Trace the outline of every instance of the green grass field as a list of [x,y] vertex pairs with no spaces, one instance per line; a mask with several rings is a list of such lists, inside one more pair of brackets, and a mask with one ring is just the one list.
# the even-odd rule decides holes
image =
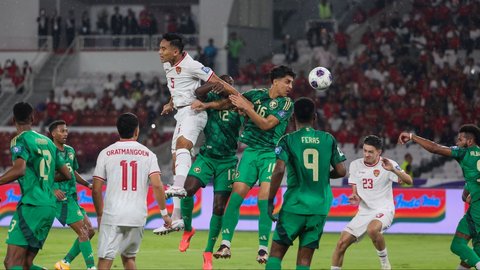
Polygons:
[[[393,269],[455,269],[459,261],[449,250],[451,235],[392,235],[386,234],[386,240],[390,259]],[[202,253],[206,242],[207,232],[197,232],[193,239],[189,250],[185,253],[180,253],[177,248],[181,237],[181,233],[175,233],[165,236],[155,236],[151,230],[146,230],[140,251],[137,258],[137,265],[139,269],[202,269]],[[264,269],[264,265],[260,265],[255,261],[258,242],[256,233],[246,232],[237,232],[232,245],[232,258],[228,260],[214,260],[214,269]],[[69,249],[75,238],[74,232],[69,229],[52,229],[43,250],[38,253],[35,264],[52,269],[55,262],[62,258]],[[354,245],[347,251],[343,269],[379,269],[380,265],[374,249],[369,239],[365,238],[362,242]],[[311,269],[330,269],[331,255],[340,234],[325,234],[322,238],[319,250],[315,253]],[[296,244],[289,251],[283,261],[283,269],[295,269],[296,251]],[[80,255],[72,264],[72,269],[86,269],[83,260]],[[122,262],[117,258],[114,264],[114,269],[122,269]],[[3,260],[6,250],[6,245],[0,249],[0,256]],[[6,236],[8,228],[0,228],[0,234]],[[97,243],[97,236],[92,241],[95,254]]]

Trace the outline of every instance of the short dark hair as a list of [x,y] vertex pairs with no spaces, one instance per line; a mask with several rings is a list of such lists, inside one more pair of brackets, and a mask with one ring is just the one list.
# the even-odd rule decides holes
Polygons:
[[370,145],[374,147],[378,150],[382,150],[383,148],[383,143],[382,139],[377,136],[373,135],[369,135],[365,137],[363,143],[364,144]]
[[49,132],[52,133],[58,126],[62,125],[66,125],[66,122],[63,120],[56,120],[51,123],[50,124],[48,128]]
[[270,72],[270,79],[273,84],[273,82],[275,79],[282,78],[289,75],[290,76],[292,76],[295,80],[296,75],[294,71],[290,68],[286,66],[282,65],[281,65],[273,68]]
[[480,142],[480,131],[479,127],[473,124],[464,124],[466,125],[462,125],[459,130],[459,133],[464,133],[468,136],[472,136],[475,142],[475,144],[479,144]]
[[31,104],[27,102],[19,102],[14,105],[13,109],[14,121],[20,124],[25,124],[29,123],[30,119],[32,118],[33,112],[33,108]]
[[307,123],[311,122],[314,118],[315,117],[316,109],[315,103],[311,98],[305,97],[300,97],[295,101],[294,106],[294,116],[296,120],[300,123]]
[[184,49],[183,37],[179,34],[175,33],[167,33],[163,35],[163,39],[164,39],[170,42],[170,45],[175,47],[179,49],[180,53],[182,53]]
[[132,113],[123,113],[118,117],[116,125],[117,126],[117,130],[120,136],[120,138],[126,139],[127,138],[132,138],[134,134],[135,130],[139,125],[139,123],[138,119],[136,115]]

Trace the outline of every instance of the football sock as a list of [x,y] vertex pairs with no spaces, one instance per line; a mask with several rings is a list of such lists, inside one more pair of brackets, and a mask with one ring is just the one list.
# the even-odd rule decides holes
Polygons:
[[470,269],[470,267],[464,267],[464,266],[460,264],[457,268],[457,270],[463,270]]
[[266,266],[265,267],[266,270],[270,270],[281,269],[281,264],[282,260],[280,258],[274,257],[270,257],[267,262]]
[[460,259],[469,265],[477,267],[476,266],[476,264],[480,263],[480,258],[468,245],[468,241],[465,239],[460,237],[454,236],[450,248],[452,252],[460,257]]
[[205,252],[212,252],[221,229],[222,221],[222,216],[220,216],[213,214],[210,220],[209,232],[207,241],[207,245],[205,249]]
[[384,264],[388,262],[389,261],[388,258],[387,248],[383,249],[385,250],[379,251],[377,249],[377,254],[379,257],[381,263]]
[[231,242],[236,227],[239,219],[240,207],[244,199],[237,192],[232,192],[231,196],[227,205],[224,216],[222,220],[222,239]]
[[296,269],[299,270],[309,270],[310,268],[310,266],[302,265],[296,265]]
[[90,240],[88,240],[84,242],[79,242],[79,247],[81,251],[86,264],[87,268],[93,267],[94,265],[94,258]]
[[183,149],[178,149],[176,150],[175,171],[174,181],[173,185],[179,187],[183,187],[192,163],[191,158],[190,152],[188,149],[182,148]]
[[260,213],[258,224],[259,224],[259,232],[258,230],[259,238],[259,244],[263,246],[268,246],[269,239],[272,227],[272,221],[269,216],[268,213],[268,200],[259,200],[258,202],[258,206]]
[[78,255],[81,251],[79,246],[79,242],[77,237],[71,248],[64,258],[64,261],[68,263],[71,263]]
[[181,200],[181,212],[185,227],[185,231],[191,231],[192,229],[192,215],[194,204],[194,198],[190,196],[182,199]]
[[331,266],[330,269],[333,270],[341,270],[341,267],[335,266]]
[[8,269],[10,270],[23,270],[23,266],[13,266]]
[[181,219],[181,199],[177,197],[173,197],[173,204],[174,206],[173,211],[171,217],[173,221]]
[[[35,265],[31,265],[29,269],[30,270],[43,270],[46,268],[39,266]],[[10,269],[14,269],[16,268],[12,268]]]

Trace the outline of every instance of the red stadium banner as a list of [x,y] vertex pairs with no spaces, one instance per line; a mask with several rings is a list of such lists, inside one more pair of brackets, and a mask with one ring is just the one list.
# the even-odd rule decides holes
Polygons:
[[[445,189],[427,189],[405,188],[398,188],[393,190],[394,201],[396,210],[395,211],[395,222],[405,221],[414,222],[434,222],[444,218],[446,209],[446,194]],[[332,188],[334,197],[329,215],[329,220],[349,220],[357,213],[357,206],[350,205],[348,198],[352,192],[351,188]]]
[[[240,208],[240,219],[258,219],[259,215],[260,215],[258,207],[258,195],[260,188],[258,187],[254,187],[249,191],[245,197],[243,202]],[[274,203],[275,207],[274,210],[274,214],[277,214],[280,210],[283,199],[282,194],[282,189],[279,189],[275,197]]]

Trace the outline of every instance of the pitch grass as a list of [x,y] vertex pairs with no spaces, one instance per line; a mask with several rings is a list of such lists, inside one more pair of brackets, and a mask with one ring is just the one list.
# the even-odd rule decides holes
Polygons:
[[[449,248],[451,239],[451,235],[394,235],[386,234],[386,240],[390,259],[393,269],[455,269],[459,262],[456,256],[450,252]],[[165,236],[155,236],[151,230],[146,230],[140,251],[137,258],[137,265],[139,269],[202,269],[202,255],[206,242],[207,232],[198,232],[192,239],[190,249],[185,253],[180,253],[177,248],[182,233],[175,233]],[[214,260],[214,269],[264,269],[264,265],[260,265],[255,261],[258,245],[256,232],[237,232],[233,241],[232,258],[228,260]],[[70,229],[52,229],[43,250],[40,251],[35,260],[35,264],[52,269],[55,262],[61,259],[69,249],[75,238],[74,232]],[[365,238],[359,244],[355,244],[347,251],[344,263],[344,269],[379,269],[380,265],[375,251],[369,239]],[[311,269],[330,269],[331,256],[340,234],[325,234],[322,238],[319,249],[315,253]],[[283,261],[283,269],[295,269],[297,244],[290,248]],[[84,259],[80,256],[72,263],[72,269],[85,269]],[[118,257],[113,264],[113,269],[123,269],[121,261]],[[3,244],[4,248],[0,248],[0,256],[3,262],[7,246]],[[7,228],[2,227],[0,233],[3,239],[7,236]],[[93,249],[96,254],[97,240],[97,235],[92,240]]]

